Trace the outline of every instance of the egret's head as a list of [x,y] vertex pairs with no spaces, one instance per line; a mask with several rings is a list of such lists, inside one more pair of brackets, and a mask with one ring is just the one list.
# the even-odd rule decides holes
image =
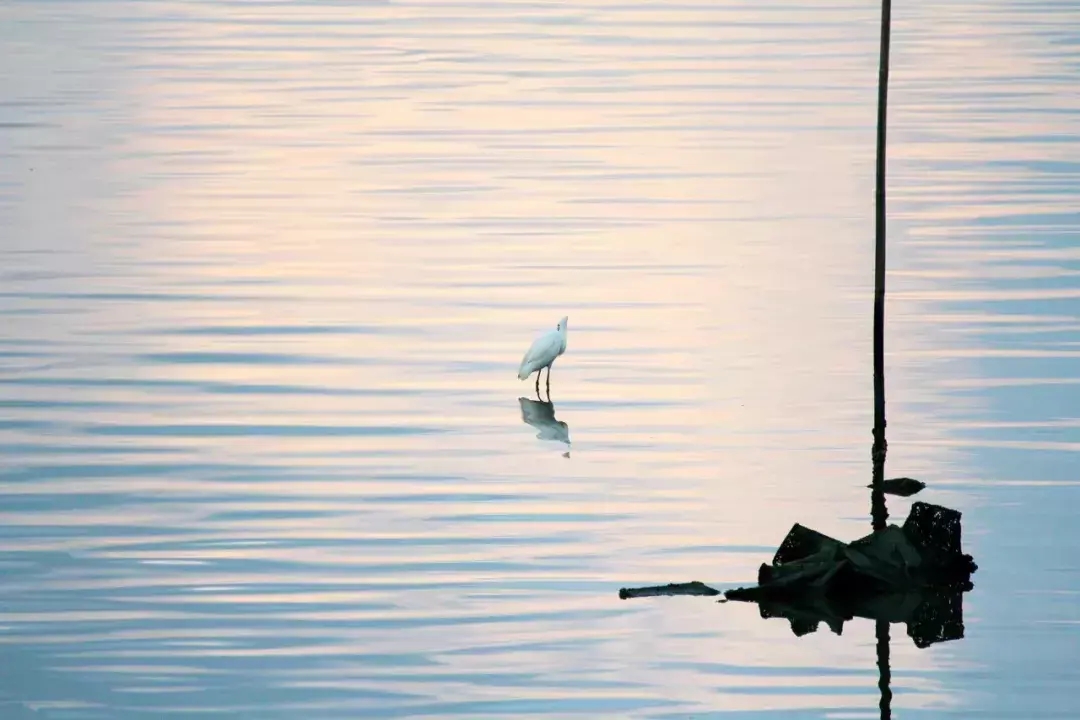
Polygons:
[[561,332],[566,331],[567,327],[568,320],[568,316],[564,316],[557,325],[557,330]]

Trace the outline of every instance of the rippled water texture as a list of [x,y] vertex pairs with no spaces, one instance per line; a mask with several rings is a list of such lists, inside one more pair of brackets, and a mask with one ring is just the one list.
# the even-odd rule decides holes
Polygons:
[[[724,588],[749,582],[794,521],[849,540],[868,531],[873,163],[879,8],[876,3],[642,2],[147,2],[6,0],[0,7],[0,712],[6,718],[706,717],[727,713],[793,718],[878,716],[874,626],[866,620],[796,638],[784,620],[761,620],[755,606],[698,598],[617,600],[619,587],[698,579]],[[918,651],[899,624],[892,629],[893,710],[897,717],[1073,718],[1080,715],[1079,475],[1080,425],[1080,11],[1073,2],[896,2],[891,103],[887,474],[925,479],[923,498],[964,512],[966,548],[981,565],[964,607],[966,638]],[[514,374],[529,341],[569,315],[569,349],[552,374],[553,413]],[[891,500],[892,519],[902,520],[911,501]]]

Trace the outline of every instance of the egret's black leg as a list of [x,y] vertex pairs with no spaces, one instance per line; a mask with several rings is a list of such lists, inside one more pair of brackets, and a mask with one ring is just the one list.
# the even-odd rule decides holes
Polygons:
[[541,369],[537,371],[537,375],[535,389],[536,389],[537,397],[539,398],[540,397],[539,392],[539,386],[540,378],[542,371],[542,367]]
[[549,364],[548,368],[548,372],[547,376],[546,387],[548,396],[548,400],[550,403],[550,381],[551,367]]

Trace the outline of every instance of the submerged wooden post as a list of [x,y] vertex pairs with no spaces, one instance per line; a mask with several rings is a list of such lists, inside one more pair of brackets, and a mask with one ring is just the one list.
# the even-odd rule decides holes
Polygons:
[[880,696],[879,703],[880,720],[891,720],[891,708],[892,692],[890,687],[891,679],[890,656],[890,623],[886,620],[876,620],[877,662],[879,672],[879,680],[878,684]]

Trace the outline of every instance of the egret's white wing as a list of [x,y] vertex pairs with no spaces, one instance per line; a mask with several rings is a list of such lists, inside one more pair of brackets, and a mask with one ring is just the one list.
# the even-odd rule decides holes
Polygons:
[[561,335],[556,331],[551,331],[539,337],[534,341],[525,355],[520,366],[518,375],[519,379],[524,379],[537,370],[550,365],[559,354],[562,348]]

